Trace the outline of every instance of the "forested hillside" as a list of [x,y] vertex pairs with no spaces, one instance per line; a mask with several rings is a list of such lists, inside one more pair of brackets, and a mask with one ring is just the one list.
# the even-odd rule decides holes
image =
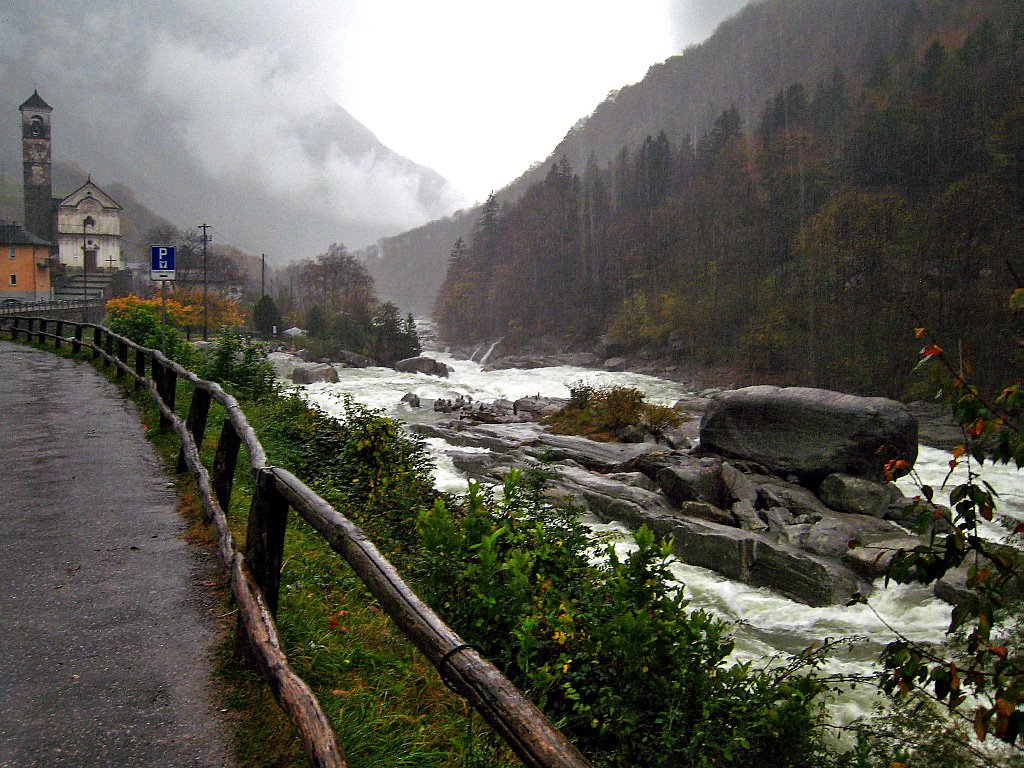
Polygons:
[[[686,134],[696,139],[711,128],[720,112],[734,105],[746,125],[755,125],[765,101],[793,82],[814,83],[827,78],[838,66],[852,83],[860,83],[881,56],[896,56],[928,37],[975,23],[993,3],[989,0],[757,0],[723,23],[708,40],[652,67],[641,82],[620,88],[571,128],[546,160],[526,170],[512,183],[496,192],[499,202],[513,202],[544,177],[551,163],[565,156],[579,173],[591,157],[601,165],[609,165],[624,145],[635,151],[648,135],[655,136],[662,131],[676,143]],[[383,295],[418,311],[431,305],[443,279],[436,267],[445,263],[454,240],[467,235],[480,207],[377,242],[379,247],[357,254],[366,263]],[[417,274],[417,288],[411,296],[406,279],[410,273]]]
[[383,238],[375,245],[356,251],[354,255],[362,262],[373,278],[377,294],[384,300],[391,301],[417,314],[429,315],[445,277],[449,252],[454,241],[469,234],[473,226],[475,211],[459,211],[451,216],[436,220],[396,236]]
[[[864,70],[837,68],[823,78],[785,83],[751,121],[733,104],[719,113],[711,129],[698,135],[662,131],[633,146],[625,143],[609,163],[592,154],[582,168],[563,156],[513,204],[485,206],[471,237],[455,246],[436,312],[442,334],[455,342],[504,337],[511,346],[554,332],[584,347],[601,334],[632,349],[644,347],[686,363],[728,365],[752,376],[866,393],[906,394],[918,326],[971,352],[978,369],[1005,378],[1016,343],[1007,298],[1024,270],[1024,12],[1018,2],[899,4],[900,42]],[[765,4],[818,6],[793,0]]]

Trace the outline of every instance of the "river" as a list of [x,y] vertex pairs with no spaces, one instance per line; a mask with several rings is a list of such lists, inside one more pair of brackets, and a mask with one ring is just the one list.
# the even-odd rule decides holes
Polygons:
[[[950,620],[950,607],[932,596],[930,588],[896,585],[885,588],[880,579],[868,605],[812,607],[789,600],[770,591],[731,581],[709,570],[676,563],[672,571],[684,585],[692,606],[705,608],[736,624],[734,658],[758,661],[801,650],[824,639],[857,636],[863,639],[829,659],[825,672],[869,674],[882,647],[894,637],[887,624],[897,627],[912,639],[940,643]],[[568,397],[568,384],[582,380],[595,385],[619,385],[640,388],[653,403],[670,404],[689,392],[680,384],[649,376],[624,372],[608,372],[565,366],[525,370],[484,371],[481,365],[434,352],[425,353],[455,369],[448,379],[397,372],[388,368],[342,369],[338,384],[316,384],[303,387],[306,398],[329,413],[340,414],[345,395],[405,423],[430,423],[451,417],[399,402],[410,391],[425,400],[471,396],[474,401],[513,400],[528,396]],[[1024,520],[1024,477],[1009,467],[986,468],[985,477],[1000,493],[999,512]],[[452,447],[439,438],[426,441],[435,461],[435,483],[440,490],[465,493],[466,481],[445,453]],[[829,706],[834,719],[842,723],[869,713],[876,700],[870,686],[863,686]],[[939,488],[948,470],[949,453],[922,445],[915,469],[921,481]],[[622,525],[586,521],[594,530],[614,534],[616,545],[624,551],[632,547],[632,538]],[[912,481],[907,477],[900,483],[906,495],[917,495]],[[1000,528],[987,526],[988,536],[1000,536]]]

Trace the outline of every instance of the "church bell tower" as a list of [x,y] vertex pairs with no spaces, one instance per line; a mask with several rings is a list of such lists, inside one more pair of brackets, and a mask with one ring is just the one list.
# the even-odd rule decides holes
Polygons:
[[54,217],[52,195],[51,154],[51,107],[34,91],[31,97],[19,107],[22,117],[23,178],[24,184],[25,229],[43,240],[54,243]]

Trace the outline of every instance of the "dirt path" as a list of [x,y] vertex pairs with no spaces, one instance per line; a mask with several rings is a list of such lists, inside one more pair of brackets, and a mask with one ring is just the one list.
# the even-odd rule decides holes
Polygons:
[[144,435],[135,408],[91,366],[0,340],[0,766],[231,766],[230,737],[221,721],[210,686],[211,650],[216,630],[210,598],[197,583],[214,571],[214,554],[201,552],[182,541],[183,525],[165,475]]

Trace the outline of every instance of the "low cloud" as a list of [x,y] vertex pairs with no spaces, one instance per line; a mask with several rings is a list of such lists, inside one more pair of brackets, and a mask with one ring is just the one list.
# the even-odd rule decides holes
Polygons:
[[[234,13],[188,1],[143,8],[134,3],[101,8],[95,4],[42,2],[7,14],[0,35],[0,67],[6,84],[0,106],[7,128],[0,130],[0,158],[5,169],[21,168],[17,107],[36,87],[54,109],[54,159],[73,161],[99,179],[127,183],[154,210],[184,225],[196,217],[222,221],[224,236],[246,249],[296,253],[311,253],[336,240],[355,247],[452,211],[463,200],[439,178],[380,147],[372,135],[326,96],[320,86],[325,60],[309,54],[326,42],[310,33],[308,49],[297,46],[302,34],[282,3],[232,9]],[[259,10],[283,21],[276,39],[260,21]]]

